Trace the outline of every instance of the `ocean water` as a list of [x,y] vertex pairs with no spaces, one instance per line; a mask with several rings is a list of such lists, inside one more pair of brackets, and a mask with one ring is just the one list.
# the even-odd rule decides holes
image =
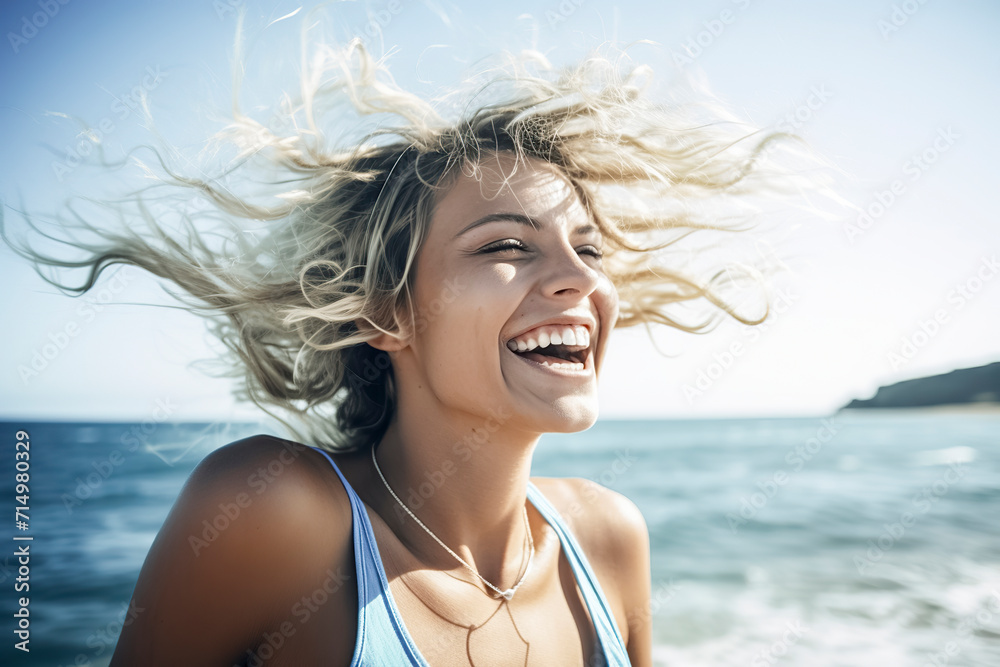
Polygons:
[[[640,507],[649,525],[652,551],[653,613],[633,615],[633,623],[652,623],[655,664],[687,666],[815,666],[1000,666],[1000,415],[857,411],[824,418],[642,421],[601,421],[585,433],[544,436],[535,454],[535,475],[587,477],[625,494]],[[14,534],[33,536],[30,579],[31,653],[13,650],[14,586],[18,573],[12,545],[0,557],[0,582],[5,620],[0,663],[7,665],[107,665],[145,554],[190,471],[213,448],[257,432],[277,432],[261,424],[100,424],[0,422],[5,441],[0,489],[9,546]],[[14,437],[19,428],[31,437],[29,529],[22,532],[14,528]]]

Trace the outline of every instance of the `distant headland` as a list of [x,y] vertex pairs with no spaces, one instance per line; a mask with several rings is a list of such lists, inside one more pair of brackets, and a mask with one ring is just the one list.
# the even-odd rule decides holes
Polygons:
[[874,396],[868,399],[855,399],[840,409],[899,408],[911,408],[941,406],[961,406],[1000,407],[1000,362],[994,362],[983,366],[959,369],[943,374],[906,380],[879,388]]

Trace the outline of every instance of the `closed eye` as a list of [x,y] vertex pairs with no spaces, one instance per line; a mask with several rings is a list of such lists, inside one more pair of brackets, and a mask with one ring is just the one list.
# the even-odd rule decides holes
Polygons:
[[527,250],[527,248],[519,241],[515,239],[507,239],[493,244],[492,244],[484,248],[481,252],[486,253],[495,253],[513,250]]
[[[518,250],[527,251],[527,247],[522,243],[516,239],[507,239],[485,247],[481,252],[487,254]],[[599,259],[603,257],[603,253],[594,246],[590,245],[583,247],[580,251]]]

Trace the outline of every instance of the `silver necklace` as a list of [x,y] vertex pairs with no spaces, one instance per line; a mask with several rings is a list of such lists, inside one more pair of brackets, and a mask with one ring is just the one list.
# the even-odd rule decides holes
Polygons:
[[502,597],[506,600],[510,600],[518,588],[524,581],[530,570],[534,553],[534,546],[527,515],[526,505],[523,509],[523,516],[529,544],[529,554],[526,568],[520,579],[513,587],[503,591],[485,579],[468,563],[446,545],[425,525],[415,515],[392,490],[379,467],[375,455],[375,446],[371,448],[373,464],[387,490],[397,502],[414,520],[420,526],[449,553],[480,579],[483,583],[496,593],[491,597],[497,598]]

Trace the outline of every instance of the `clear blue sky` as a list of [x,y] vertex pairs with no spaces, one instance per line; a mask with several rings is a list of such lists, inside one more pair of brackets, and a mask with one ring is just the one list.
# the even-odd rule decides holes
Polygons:
[[[657,331],[657,343],[673,356],[658,355],[644,330],[616,331],[602,382],[602,417],[808,415],[828,412],[853,397],[869,396],[881,383],[1000,360],[1000,276],[989,261],[1000,253],[1000,230],[995,182],[1000,141],[995,109],[1000,108],[1000,5],[989,1],[902,3],[853,0],[817,3],[762,1],[596,3],[578,0],[492,3],[378,0],[367,3],[341,3],[341,37],[361,32],[372,22],[380,23],[397,80],[426,92],[455,79],[467,64],[495,50],[538,43],[556,62],[569,61],[603,40],[653,40],[634,52],[657,66],[694,39],[706,45],[696,59],[713,89],[749,120],[768,125],[799,111],[801,133],[854,177],[844,197],[868,209],[898,180],[894,201],[859,237],[849,238],[842,221],[805,221],[792,241],[794,275],[781,281],[791,305],[755,338],[734,324],[705,337]],[[48,17],[38,2],[6,2],[2,10],[3,140],[0,191],[6,205],[50,211],[67,193],[86,194],[94,186],[85,168],[63,173],[61,183],[51,164],[67,146],[80,140],[73,120],[46,113],[55,110],[108,129],[105,140],[111,151],[150,140],[128,100],[135,87],[146,87],[160,131],[174,143],[191,146],[213,129],[206,110],[225,109],[229,96],[229,53],[235,25],[235,5],[247,6],[254,83],[243,98],[246,110],[275,100],[280,86],[294,85],[293,40],[299,17],[261,29],[300,6],[290,2],[183,0],[169,3],[69,1]],[[145,419],[166,401],[175,420],[247,415],[233,410],[227,381],[207,379],[186,364],[211,353],[201,320],[178,310],[122,305],[132,302],[170,303],[149,276],[133,268],[81,300],[59,295],[6,249],[0,249],[1,301],[6,316],[0,365],[0,417]],[[38,374],[24,380],[18,370],[69,326],[76,332]],[[904,339],[915,343],[916,354],[899,364]],[[724,355],[734,342],[744,343],[730,364]],[[808,111],[809,96],[819,89],[825,98]],[[683,393],[703,374],[701,394]],[[284,42],[280,54],[255,46]],[[8,224],[21,229],[21,219],[7,210]]]

